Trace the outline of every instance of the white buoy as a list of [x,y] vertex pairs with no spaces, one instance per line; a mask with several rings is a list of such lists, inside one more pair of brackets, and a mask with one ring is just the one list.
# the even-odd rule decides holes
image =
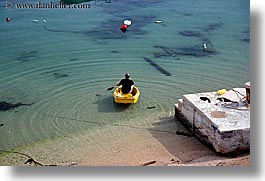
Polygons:
[[207,49],[207,44],[205,43],[204,42],[203,47],[206,51]]
[[44,24],[44,28],[47,29],[47,22],[44,18],[43,22]]
[[129,26],[133,23],[129,20],[124,20],[123,24],[124,24],[128,26]]
[[40,21],[36,19],[35,19],[31,21],[34,23],[38,23]]
[[159,23],[158,24],[163,22],[160,20],[156,20],[155,23]]

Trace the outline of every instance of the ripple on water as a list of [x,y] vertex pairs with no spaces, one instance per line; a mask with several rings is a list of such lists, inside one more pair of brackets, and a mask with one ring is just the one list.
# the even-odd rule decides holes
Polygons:
[[[88,12],[78,11],[76,16],[72,17],[57,11],[47,15],[49,19],[48,31],[41,29],[36,31],[38,27],[32,27],[25,23],[22,31],[10,29],[11,37],[1,37],[11,44],[6,47],[0,46],[2,50],[9,53],[0,55],[1,65],[0,69],[1,79],[0,102],[4,101],[15,103],[35,103],[30,106],[18,106],[15,111],[0,112],[0,124],[5,125],[0,127],[0,138],[1,148],[10,149],[47,139],[83,132],[91,132],[91,140],[95,137],[107,137],[99,130],[116,126],[125,126],[147,128],[154,126],[153,124],[166,122],[166,118],[172,116],[174,109],[174,105],[183,94],[206,91],[213,91],[222,88],[230,88],[241,85],[241,83],[249,78],[248,61],[243,52],[247,52],[247,43],[241,41],[241,35],[236,41],[230,37],[223,37],[230,35],[225,22],[219,22],[205,25],[203,29],[190,27],[198,12],[187,12],[183,9],[168,11],[167,2],[160,2],[162,12],[154,11],[155,1],[150,2],[134,1],[117,1],[110,6],[100,5],[96,10],[91,8]],[[106,90],[109,86],[114,86],[123,76],[125,72],[130,72],[132,78],[141,91],[140,99],[137,104],[128,106],[118,105],[113,102],[112,90]],[[125,18],[131,18],[133,23],[127,34],[120,32],[119,27]],[[197,42],[206,42],[217,51],[210,54],[203,54]],[[62,18],[58,27],[52,23],[64,15],[68,17],[67,21],[77,22],[77,27],[73,27]],[[186,18],[188,22],[176,20],[175,12]],[[160,18],[166,26],[158,26],[154,24],[154,20]],[[176,35],[176,29],[179,29],[184,26],[183,36]],[[236,46],[243,43],[236,53],[231,52],[230,48]],[[100,13],[95,15],[97,21],[91,19],[90,12]],[[219,29],[228,33],[223,35],[214,33]],[[249,32],[244,33],[240,30],[243,39],[247,39]],[[221,43],[228,41],[232,41],[228,48]],[[20,22],[33,15],[25,12],[28,16],[20,19]],[[184,39],[188,39],[193,44],[189,45]],[[12,37],[17,40],[17,44],[13,43]],[[147,62],[144,57],[153,60]],[[209,19],[209,23],[217,20]],[[108,138],[113,134],[110,130]],[[26,41],[30,36],[32,41]],[[181,8],[177,2],[176,7]],[[75,19],[77,15],[82,18]]]

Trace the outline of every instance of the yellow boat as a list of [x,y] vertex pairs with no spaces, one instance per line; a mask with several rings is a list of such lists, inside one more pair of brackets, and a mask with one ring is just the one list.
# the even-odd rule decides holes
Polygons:
[[133,93],[123,94],[120,87],[116,88],[116,89],[113,94],[114,99],[115,103],[128,104],[133,104],[137,103],[138,99],[139,99],[140,93],[139,89],[135,86],[134,85],[132,92]]

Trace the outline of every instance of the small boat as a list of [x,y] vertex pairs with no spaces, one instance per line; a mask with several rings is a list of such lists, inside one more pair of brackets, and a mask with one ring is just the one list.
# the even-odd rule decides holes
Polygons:
[[120,87],[116,88],[116,89],[113,94],[114,99],[115,103],[128,104],[133,104],[137,103],[138,99],[139,99],[140,93],[139,89],[135,86],[134,85],[132,92],[133,93],[123,94]]

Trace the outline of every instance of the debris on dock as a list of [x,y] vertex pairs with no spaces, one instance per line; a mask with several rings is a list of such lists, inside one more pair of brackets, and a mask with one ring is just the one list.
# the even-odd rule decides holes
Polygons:
[[216,152],[224,154],[237,153],[250,150],[250,102],[246,98],[248,97],[246,93],[247,92],[245,88],[234,88],[220,95],[216,92],[211,92],[191,94],[183,95],[182,99],[179,99],[177,104],[175,104],[175,117],[181,122],[200,140],[212,146]]

